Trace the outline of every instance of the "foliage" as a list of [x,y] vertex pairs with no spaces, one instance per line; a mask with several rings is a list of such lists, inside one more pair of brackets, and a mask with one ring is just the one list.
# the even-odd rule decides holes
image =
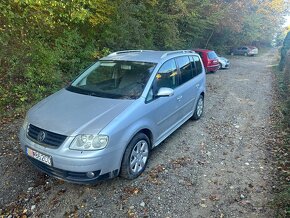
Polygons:
[[273,35],[279,27],[286,9],[286,3],[282,0],[142,0],[13,0],[0,2],[0,102],[0,115],[7,115],[7,111],[16,110],[22,110],[65,85],[86,66],[93,60],[113,51],[127,49],[152,49],[165,50],[203,48],[216,49],[219,53],[229,50],[229,47],[242,44],[253,44],[257,45],[268,44],[272,41]]
[[274,108],[273,118],[274,118],[276,140],[273,146],[273,152],[276,162],[277,170],[276,174],[277,188],[275,191],[274,200],[272,205],[275,209],[276,217],[289,217],[290,213],[290,207],[289,200],[290,196],[289,175],[289,161],[288,154],[289,156],[290,134],[290,55],[287,60],[285,68],[282,72],[277,69],[275,72],[275,79],[278,101]]
[[91,30],[107,22],[107,18],[110,14],[111,6],[103,0],[53,1],[19,0],[13,1],[5,1],[0,3],[0,61],[1,65],[0,74],[0,90],[1,94],[0,109],[1,115],[5,115],[10,111],[23,109],[55,91],[63,86],[79,72],[83,68],[95,58],[101,56],[104,49],[99,49],[94,39],[97,34]]
[[290,56],[289,50],[290,52],[290,31],[289,31],[286,36],[283,42],[281,49],[281,58],[279,64],[279,69],[282,71],[285,67],[287,58],[287,54],[288,52]]
[[220,31],[226,32],[229,37],[226,37],[222,34],[217,34],[218,38],[214,38],[215,42],[222,38],[222,40],[226,40],[226,44],[229,46],[237,46],[243,44],[247,44],[259,46],[262,45],[270,45],[276,33],[280,30],[282,25],[284,21],[282,15],[286,13],[287,3],[283,0],[231,0],[230,2],[225,0],[221,0],[220,3],[224,9],[224,16],[220,24]]

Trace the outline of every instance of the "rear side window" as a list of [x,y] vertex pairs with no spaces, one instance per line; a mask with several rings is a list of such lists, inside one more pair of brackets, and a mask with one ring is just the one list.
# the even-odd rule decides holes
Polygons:
[[188,56],[182,56],[184,57],[180,57],[176,58],[176,61],[178,66],[180,70],[181,80],[181,84],[182,84],[188,81],[193,78],[193,76],[192,67]]
[[196,76],[202,73],[202,66],[200,58],[196,56],[192,56],[193,62],[195,63],[192,63],[192,67],[193,65],[195,66],[195,70],[192,72],[194,72],[194,76]]

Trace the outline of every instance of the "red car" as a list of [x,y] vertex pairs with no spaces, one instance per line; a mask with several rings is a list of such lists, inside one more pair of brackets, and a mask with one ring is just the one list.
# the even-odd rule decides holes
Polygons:
[[202,59],[204,66],[206,70],[206,72],[212,72],[212,73],[216,72],[219,68],[219,63],[217,54],[214,51],[205,49],[193,49],[193,51],[194,51],[200,55]]

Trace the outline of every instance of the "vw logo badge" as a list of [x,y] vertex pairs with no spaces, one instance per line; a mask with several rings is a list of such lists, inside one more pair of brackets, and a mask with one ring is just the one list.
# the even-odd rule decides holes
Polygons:
[[37,136],[37,141],[39,142],[43,142],[46,136],[46,133],[44,131],[40,131]]

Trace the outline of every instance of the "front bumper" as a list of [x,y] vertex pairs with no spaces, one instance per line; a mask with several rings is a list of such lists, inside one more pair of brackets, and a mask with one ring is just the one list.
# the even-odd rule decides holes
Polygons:
[[[88,152],[70,150],[68,147],[72,139],[66,140],[63,145],[58,148],[51,148],[47,147],[37,144],[26,137],[26,132],[22,128],[19,135],[21,147],[29,161],[40,170],[45,173],[56,178],[75,183],[94,183],[101,180],[108,179],[118,176],[122,154],[120,151],[111,149],[105,149],[97,151],[86,151]],[[46,164],[27,155],[26,150],[27,147],[46,155],[51,156],[52,160],[52,167]],[[93,176],[88,175],[92,175],[93,172]]]
[[228,69],[230,67],[230,63],[228,62],[223,62],[225,63],[221,63],[221,64],[222,67],[220,68],[224,69]]
[[50,176],[66,181],[79,184],[94,184],[98,182],[98,181],[102,181],[108,179],[114,178],[114,177],[118,176],[118,172],[119,173],[117,169],[111,172],[110,172],[100,175],[101,171],[101,170],[94,171],[94,177],[92,178],[88,177],[86,173],[84,172],[73,172],[60,169],[50,166],[47,165],[37,160],[26,155],[27,159],[37,168],[41,171]]

